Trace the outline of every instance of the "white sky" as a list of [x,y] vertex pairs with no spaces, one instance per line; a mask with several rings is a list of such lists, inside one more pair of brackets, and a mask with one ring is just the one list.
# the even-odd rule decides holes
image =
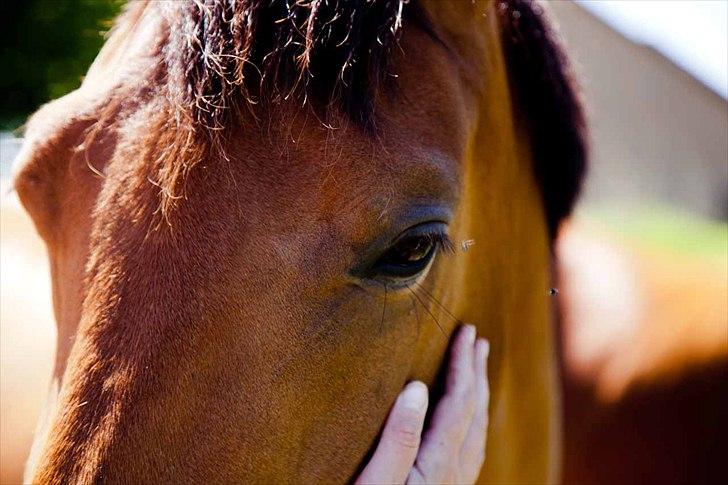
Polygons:
[[633,41],[650,45],[726,99],[728,99],[728,0],[574,0],[580,5],[600,18]]

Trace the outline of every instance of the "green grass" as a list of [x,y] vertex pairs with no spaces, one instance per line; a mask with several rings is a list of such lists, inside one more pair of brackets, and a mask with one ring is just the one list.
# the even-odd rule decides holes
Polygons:
[[586,207],[581,213],[588,219],[601,223],[608,229],[627,239],[634,241],[650,249],[665,250],[680,254],[728,257],[728,223],[706,219],[682,210],[662,205],[646,205],[636,207],[632,206],[606,207]]

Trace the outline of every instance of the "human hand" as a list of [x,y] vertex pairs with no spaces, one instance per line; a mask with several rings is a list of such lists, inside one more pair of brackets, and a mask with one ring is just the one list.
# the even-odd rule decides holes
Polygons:
[[409,382],[398,397],[390,413],[375,452],[357,480],[356,484],[451,483],[474,483],[484,462],[488,419],[489,392],[486,364],[490,346],[485,339],[476,339],[475,326],[465,325],[458,332],[451,348],[444,394],[434,411],[429,428],[422,435],[422,430],[428,405],[428,392],[425,384],[418,381]]

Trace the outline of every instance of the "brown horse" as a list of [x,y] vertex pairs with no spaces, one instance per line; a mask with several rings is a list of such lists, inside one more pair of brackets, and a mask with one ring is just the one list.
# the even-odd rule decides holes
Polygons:
[[79,90],[42,108],[29,122],[15,186],[49,250],[58,333],[57,354],[50,394],[29,462],[28,477],[38,483],[281,482],[343,482],[355,475],[376,439],[394,397],[409,378],[434,384],[452,331],[460,321],[473,322],[492,345],[490,364],[492,395],[488,459],[480,480],[499,482],[548,482],[558,477],[559,424],[554,338],[550,322],[551,241],[576,197],[584,166],[583,120],[564,58],[540,6],[531,2],[374,0],[365,2],[268,0],[200,1],[190,2],[133,2],[123,14]]
[[728,267],[724,254],[683,254],[647,246],[621,238],[597,225],[578,221],[563,230],[556,247],[559,258],[558,277],[561,296],[559,300],[564,418],[564,442],[563,479],[566,484],[645,484],[728,483],[728,471],[724,457],[728,448]]

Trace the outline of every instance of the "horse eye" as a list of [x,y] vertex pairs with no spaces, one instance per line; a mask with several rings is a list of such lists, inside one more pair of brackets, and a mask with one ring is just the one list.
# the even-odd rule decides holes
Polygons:
[[436,239],[429,235],[413,235],[402,238],[393,244],[380,258],[375,264],[374,270],[379,276],[393,278],[407,278],[415,276],[426,268],[436,252],[437,247],[437,243]]
[[385,255],[383,259],[388,263],[400,265],[408,265],[419,262],[426,258],[434,247],[434,243],[429,238],[423,237],[412,237],[399,242],[392,247]]

